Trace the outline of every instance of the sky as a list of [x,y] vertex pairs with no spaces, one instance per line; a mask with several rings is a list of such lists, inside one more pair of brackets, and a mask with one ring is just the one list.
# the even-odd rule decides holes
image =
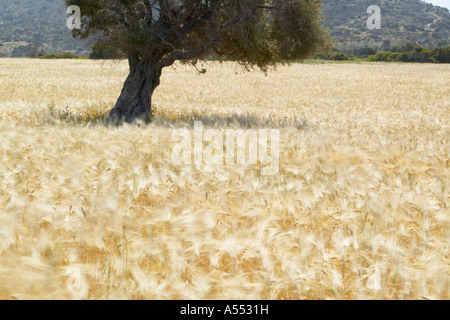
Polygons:
[[424,0],[425,2],[434,4],[435,5],[448,8],[449,10],[450,8],[450,0]]

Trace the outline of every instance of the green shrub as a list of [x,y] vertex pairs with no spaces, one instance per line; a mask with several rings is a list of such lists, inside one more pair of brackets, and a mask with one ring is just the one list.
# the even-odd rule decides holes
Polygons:
[[412,51],[402,54],[406,56],[405,58],[406,62],[413,62],[424,63],[435,62],[431,58],[431,50],[429,50],[419,46],[416,46]]
[[344,53],[334,50],[331,51],[325,52],[320,52],[315,54],[314,58],[317,59],[325,60],[340,61],[347,61],[356,57],[352,56],[351,57]]
[[436,62],[443,63],[450,63],[450,46],[445,47],[437,48],[436,48],[432,50],[432,57]]
[[377,51],[371,48],[367,47],[359,49],[359,50],[357,54],[359,57],[364,58],[369,57],[367,56],[373,55],[377,53]]
[[341,52],[337,52],[339,53],[336,53],[331,56],[331,60],[338,61],[348,61],[349,59],[349,57],[345,54]]
[[365,61],[372,62],[387,62],[389,57],[392,53],[390,52],[379,52],[374,55],[371,55],[365,59]]
[[315,59],[328,60],[328,55],[322,52],[318,52],[320,53],[316,53],[314,57]]
[[77,59],[78,57],[74,54],[70,52],[65,52],[67,53],[62,54],[62,59]]
[[450,47],[437,48],[432,50],[427,49],[420,46],[417,46],[411,50],[407,52],[379,52],[376,54],[368,57],[363,61],[372,62],[402,62],[425,63],[450,63]]
[[117,49],[107,45],[101,43],[97,43],[92,47],[92,51],[90,55],[89,56],[90,59],[122,59],[126,57],[126,56]]
[[399,62],[399,58],[402,54],[403,53],[399,53],[395,52],[394,53],[390,52],[389,53],[387,56],[387,62]]
[[76,59],[80,58],[71,52],[67,52],[62,54],[58,53],[50,53],[40,56],[41,59]]

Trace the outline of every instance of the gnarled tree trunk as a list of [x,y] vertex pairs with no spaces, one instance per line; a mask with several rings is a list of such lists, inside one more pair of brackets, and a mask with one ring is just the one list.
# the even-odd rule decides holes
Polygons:
[[160,83],[160,79],[162,68],[157,60],[140,58],[137,54],[129,54],[128,58],[130,67],[130,73],[125,82],[120,95],[114,107],[110,112],[108,121],[113,124],[119,125],[124,122],[131,123],[137,120],[143,121],[146,123],[150,121],[151,115],[151,98],[154,91]]

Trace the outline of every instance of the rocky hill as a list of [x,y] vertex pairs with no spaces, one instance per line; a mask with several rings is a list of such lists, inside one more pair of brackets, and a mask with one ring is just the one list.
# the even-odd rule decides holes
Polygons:
[[88,54],[90,49],[86,41],[72,38],[71,32],[66,26],[67,17],[66,8],[63,0],[0,0],[0,56],[23,56],[26,54],[28,45],[36,43],[44,52],[64,52],[69,51],[78,54]]
[[[342,51],[350,53],[365,47],[370,47],[377,50],[386,49],[393,45],[414,42],[428,48],[450,45],[450,14],[448,9],[437,7],[419,0],[325,0],[323,4],[324,18],[324,25],[328,27],[334,40],[334,47]],[[87,54],[91,51],[88,42],[72,38],[70,30],[66,26],[67,15],[63,0],[0,0],[0,56],[25,56],[30,45],[38,45],[41,51],[59,53],[69,51],[79,55]],[[381,29],[368,30],[367,25],[367,20],[369,16],[366,9],[371,5],[378,5],[381,10]]]
[[[334,39],[334,46],[341,51],[352,53],[360,48],[369,47],[379,50],[387,49],[394,45],[403,44],[409,42],[414,42],[427,48],[441,47],[450,45],[450,13],[448,9],[434,6],[421,0],[325,0],[322,7],[325,19],[324,24],[330,29],[331,35]],[[367,8],[372,5],[377,5],[381,10],[381,29],[370,30],[367,26],[367,20],[372,15],[367,13]]]

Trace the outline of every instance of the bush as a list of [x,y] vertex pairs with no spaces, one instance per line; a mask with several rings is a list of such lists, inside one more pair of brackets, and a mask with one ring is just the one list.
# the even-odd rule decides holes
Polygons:
[[348,61],[349,59],[348,55],[345,54],[341,52],[338,52],[331,56],[331,60],[338,61]]
[[67,52],[62,54],[58,53],[50,53],[40,56],[41,59],[76,59],[80,58],[71,52]]
[[371,55],[373,55],[377,53],[377,51],[371,48],[367,47],[359,49],[359,50],[357,55],[362,58],[365,58]]
[[400,57],[401,60],[402,58],[402,62],[412,62],[427,63],[434,62],[432,58],[431,57],[431,50],[426,49],[422,47],[418,46],[419,47],[415,47],[412,51],[405,53],[403,53]]
[[341,61],[347,61],[353,59],[351,58],[355,58],[353,56],[351,57],[344,53],[334,50],[333,51],[323,52],[316,53],[314,57],[316,59],[326,60]]
[[434,48],[436,49],[432,50],[432,57],[436,62],[443,63],[450,63],[450,46],[446,46],[448,47]]
[[387,62],[399,62],[400,60],[400,56],[403,54],[401,53],[393,52],[395,53],[389,52],[389,54],[387,56]]
[[403,62],[426,63],[450,63],[450,47],[438,48],[432,50],[426,49],[420,46],[417,46],[411,50],[407,52],[379,52],[366,58],[365,61],[372,62]]
[[415,44],[417,43],[412,42],[408,42],[408,43],[402,45],[398,45],[392,46],[390,51],[392,52],[399,53],[397,52],[403,53],[408,52],[412,50],[419,45]]
[[379,52],[374,55],[371,55],[365,59],[365,61],[370,62],[388,62],[389,56],[393,53],[389,52]]

